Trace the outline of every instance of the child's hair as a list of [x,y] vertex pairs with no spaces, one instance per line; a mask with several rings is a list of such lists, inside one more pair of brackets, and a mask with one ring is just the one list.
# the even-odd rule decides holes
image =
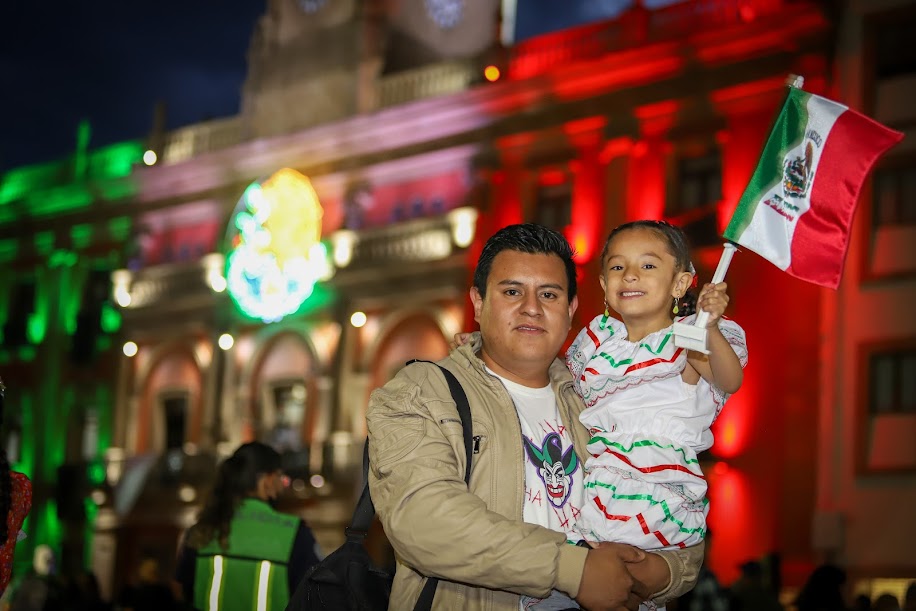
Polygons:
[[[690,261],[690,245],[686,235],[682,229],[665,221],[647,220],[639,220],[620,225],[611,231],[605,243],[600,260],[603,268],[612,240],[619,234],[629,230],[644,229],[655,232],[666,243],[669,253],[675,258],[675,268],[678,273],[688,271],[696,273]],[[697,294],[690,287],[685,293],[678,304],[679,315],[687,316],[696,313]]]
[[281,468],[281,456],[274,448],[259,442],[249,442],[241,446],[221,464],[217,472],[216,482],[201,512],[197,522],[189,531],[187,539],[189,548],[200,549],[216,539],[223,548],[227,549],[231,523],[236,510],[243,500],[256,489],[260,476],[274,472]]

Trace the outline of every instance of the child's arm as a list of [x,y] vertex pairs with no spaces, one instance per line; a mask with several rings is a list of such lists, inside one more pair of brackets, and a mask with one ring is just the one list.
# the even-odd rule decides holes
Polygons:
[[707,326],[707,344],[709,355],[689,350],[687,357],[688,365],[710,384],[729,394],[736,392],[740,387],[743,380],[743,371],[738,357],[718,327],[718,323],[729,301],[726,283],[713,284],[705,284],[698,299],[697,308],[709,312],[709,318]]

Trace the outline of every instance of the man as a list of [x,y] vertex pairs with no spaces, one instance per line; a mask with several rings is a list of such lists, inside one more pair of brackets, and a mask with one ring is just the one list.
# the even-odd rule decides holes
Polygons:
[[572,526],[584,499],[580,456],[586,456],[587,433],[577,418],[584,405],[574,390],[568,369],[555,357],[566,340],[577,305],[575,268],[569,243],[559,234],[538,225],[507,226],[489,239],[481,254],[470,295],[481,331],[439,363],[456,375],[468,397],[473,417],[474,450],[470,486],[464,485],[465,455],[460,421],[443,375],[432,365],[416,364],[404,368],[393,380],[372,394],[368,412],[371,466],[369,480],[373,501],[398,558],[390,609],[412,610],[427,577],[440,577],[433,608],[501,611],[569,609],[581,606],[592,611],[621,608],[636,609],[643,598],[670,599],[691,587],[702,560],[702,547],[650,555],[624,544],[604,543],[593,550],[568,544],[565,532]]

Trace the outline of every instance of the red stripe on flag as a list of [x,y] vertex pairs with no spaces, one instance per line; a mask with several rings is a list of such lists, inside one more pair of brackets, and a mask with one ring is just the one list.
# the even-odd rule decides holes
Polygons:
[[902,133],[892,130],[855,111],[847,110],[837,118],[826,139],[812,187],[810,198],[810,209],[799,217],[791,244],[791,263],[786,271],[801,279],[834,289],[839,285],[847,251],[854,212],[864,180],[879,156],[903,137]]
[[605,453],[611,454],[620,460],[638,471],[645,473],[653,473],[666,470],[671,470],[680,471],[694,476],[700,479],[706,480],[704,476],[696,474],[684,466],[676,464],[666,464],[649,467],[638,467],[635,465],[625,456],[606,448]]
[[585,327],[585,328],[587,332],[587,335],[591,338],[597,348],[600,346],[600,342],[596,335],[593,332],[589,326]]
[[625,372],[625,374],[660,363],[669,363],[675,361],[683,350],[683,348],[678,348],[670,359],[657,358],[637,364],[630,366]]

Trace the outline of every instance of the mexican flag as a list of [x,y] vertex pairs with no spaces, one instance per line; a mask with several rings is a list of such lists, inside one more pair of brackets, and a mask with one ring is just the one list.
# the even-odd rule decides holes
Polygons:
[[756,252],[781,269],[803,280],[832,288],[838,287],[847,251],[852,221],[860,190],[868,173],[880,155],[902,139],[903,135],[837,103],[790,86],[787,97],[766,143],[756,169],[724,233],[725,238]]

